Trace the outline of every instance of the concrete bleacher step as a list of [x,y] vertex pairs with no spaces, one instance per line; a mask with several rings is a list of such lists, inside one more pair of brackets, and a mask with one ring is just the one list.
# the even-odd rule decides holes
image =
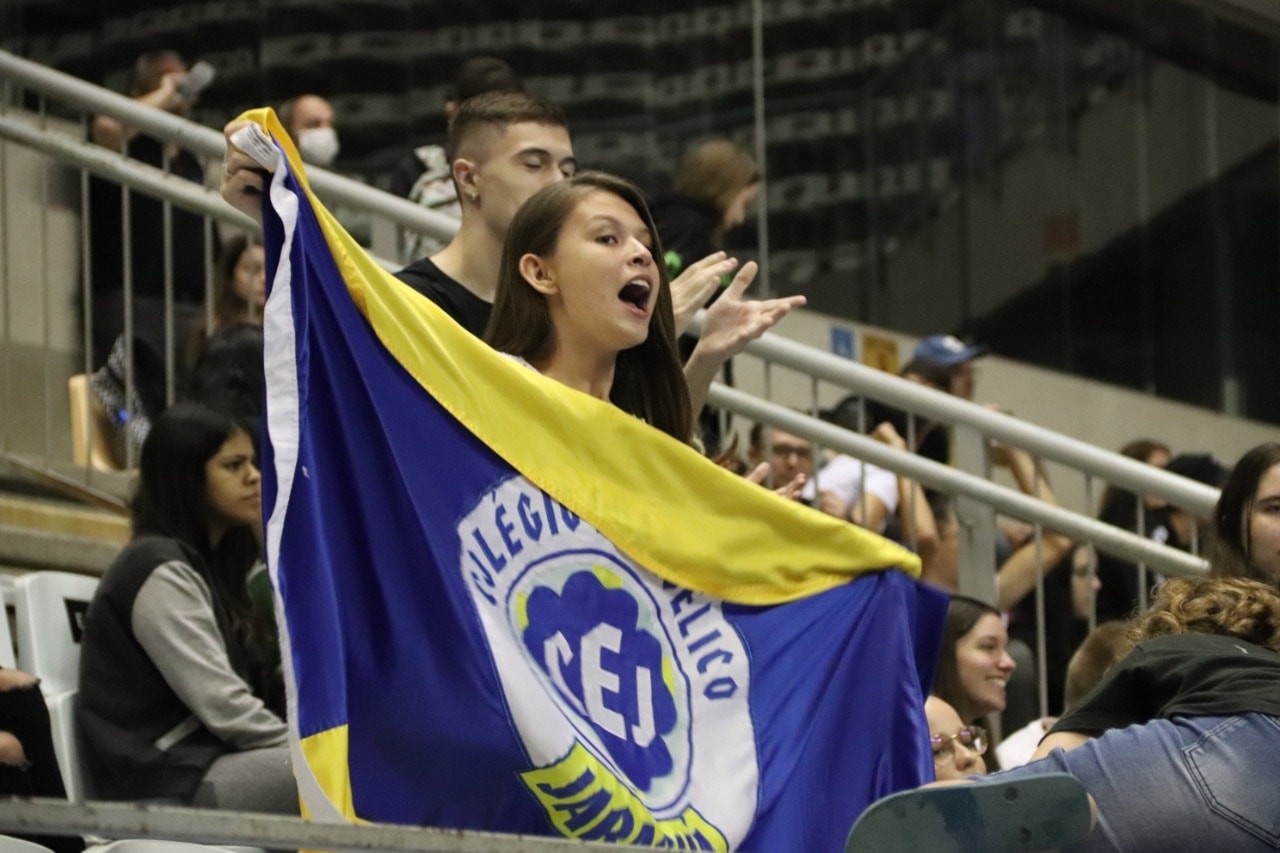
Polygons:
[[130,536],[129,518],[117,512],[83,507],[63,501],[22,495],[0,494],[0,566],[11,569],[53,569],[100,575]]

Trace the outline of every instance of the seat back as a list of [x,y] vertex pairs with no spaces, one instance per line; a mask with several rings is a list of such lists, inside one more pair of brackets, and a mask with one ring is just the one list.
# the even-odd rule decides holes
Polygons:
[[68,379],[69,406],[73,463],[79,466],[90,464],[97,470],[119,470],[123,467],[117,458],[109,437],[109,422],[105,411],[90,389],[87,374],[75,374]]
[[28,574],[18,578],[14,585],[14,602],[16,614],[18,667],[41,679],[45,696],[52,696],[77,688],[83,618],[99,579],[62,572],[43,571]]
[[49,848],[40,844],[6,835],[0,835],[0,853],[53,853]]
[[76,718],[78,690],[70,690],[48,697],[47,703],[55,752],[68,799],[74,802],[82,802],[93,796],[89,775],[83,765],[82,751],[80,747],[80,736]]
[[1093,820],[1087,794],[1079,781],[1070,775],[1058,773],[1009,779],[1000,778],[910,790],[891,795],[872,804],[854,823],[845,847],[846,853],[913,853],[918,850],[933,853],[960,853],[978,850],[999,853],[1067,848],[1085,839],[1092,830]]
[[[5,603],[5,590],[0,586],[0,668],[12,669],[17,667],[14,643]],[[10,590],[9,595],[13,595]]]
[[215,846],[189,842],[171,841],[160,839],[122,839],[91,848],[85,853],[266,853],[261,848],[227,845]]

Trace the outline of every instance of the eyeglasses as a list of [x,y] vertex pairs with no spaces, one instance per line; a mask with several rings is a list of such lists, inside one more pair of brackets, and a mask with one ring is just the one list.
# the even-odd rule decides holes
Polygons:
[[979,755],[985,754],[989,741],[987,732],[982,726],[972,725],[961,729],[952,735],[929,737],[935,762],[939,761],[954,753],[954,742],[958,741],[966,747]]
[[804,457],[808,456],[812,451],[811,446],[803,445],[777,443],[772,446],[772,453],[776,456],[784,458],[793,455]]

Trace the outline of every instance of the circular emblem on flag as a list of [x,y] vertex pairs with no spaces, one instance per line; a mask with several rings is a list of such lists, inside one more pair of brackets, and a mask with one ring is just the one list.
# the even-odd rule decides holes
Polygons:
[[[611,761],[641,792],[657,792],[683,781],[688,758],[687,732],[690,716],[685,678],[678,670],[672,644],[658,618],[656,603],[624,566],[604,552],[572,552],[548,558],[525,572],[513,587],[509,611],[514,628],[549,689],[567,706],[580,733],[598,744]],[[665,800],[680,792],[671,790]],[[681,772],[675,772],[678,758]]]
[[518,772],[558,830],[574,837],[696,849],[721,849],[739,844],[752,824],[759,773],[749,706],[750,666],[741,638],[716,601],[666,581],[634,562],[601,533],[521,477],[513,476],[485,495],[458,525],[461,571],[477,611],[511,721],[530,764]]

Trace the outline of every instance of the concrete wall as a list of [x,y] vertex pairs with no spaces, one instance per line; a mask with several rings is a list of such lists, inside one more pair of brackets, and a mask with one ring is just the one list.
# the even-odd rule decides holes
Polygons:
[[[985,314],[1046,275],[1052,263],[1063,261],[1061,250],[1046,247],[1045,229],[1053,217],[1079,222],[1079,242],[1073,253],[1085,256],[1277,139],[1277,105],[1237,95],[1166,62],[1152,61],[1145,111],[1136,74],[1125,91],[1111,93],[1089,110],[1078,123],[1074,152],[1052,150],[1044,144],[1033,144],[1002,168],[997,184],[980,187],[895,248],[885,259],[884,326],[916,330],[957,328],[969,317]],[[971,294],[966,307],[958,281],[967,263]]]
[[79,172],[66,168],[34,151],[14,143],[0,142],[0,419],[0,448],[25,455],[70,460],[67,377],[84,369],[79,345],[80,205]]

